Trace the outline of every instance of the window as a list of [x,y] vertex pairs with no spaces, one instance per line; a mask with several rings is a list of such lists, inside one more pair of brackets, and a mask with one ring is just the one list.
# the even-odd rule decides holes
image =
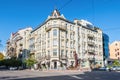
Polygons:
[[118,54],[119,56],[119,51]]
[[70,51],[70,56],[72,59],[73,54],[72,56],[72,51]]
[[85,38],[85,34],[83,32],[82,37]]
[[55,40],[54,38],[53,42],[53,46],[57,46],[58,43],[56,38]]
[[57,56],[57,49],[53,49],[53,56]]
[[117,43],[114,45],[117,46]]
[[50,41],[48,41],[48,48],[50,45]]
[[71,39],[73,39],[73,35],[71,33],[70,38]]
[[57,30],[55,28],[53,31],[53,36],[57,36]]
[[48,55],[50,55],[50,51],[48,49]]
[[58,21],[53,21],[54,24],[58,23],[56,22]]
[[67,22],[65,25],[67,26]]
[[68,51],[66,49],[66,57],[68,55]]
[[72,25],[70,25],[70,30],[72,30]]
[[70,42],[70,48],[72,48],[72,42]]
[[64,50],[61,50],[61,56],[65,55],[64,54]]
[[48,38],[50,38],[50,30],[48,33]]
[[67,40],[66,47],[69,47],[69,44]]
[[57,16],[57,14],[54,14],[55,19]]

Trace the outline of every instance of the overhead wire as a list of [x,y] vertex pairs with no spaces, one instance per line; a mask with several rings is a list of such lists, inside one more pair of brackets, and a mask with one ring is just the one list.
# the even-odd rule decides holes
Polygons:
[[68,1],[58,9],[59,11],[66,7],[68,4],[72,2],[72,0],[70,0]]

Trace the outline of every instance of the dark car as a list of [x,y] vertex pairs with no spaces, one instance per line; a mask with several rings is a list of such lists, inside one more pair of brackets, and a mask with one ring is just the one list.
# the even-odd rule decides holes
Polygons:
[[101,68],[96,68],[92,70],[94,71],[109,71],[109,68],[107,67],[99,67]]

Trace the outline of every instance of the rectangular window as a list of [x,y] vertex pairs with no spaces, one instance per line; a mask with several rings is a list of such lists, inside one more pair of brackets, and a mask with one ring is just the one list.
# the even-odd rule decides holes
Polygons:
[[54,39],[53,42],[53,46],[57,46],[58,43],[57,39]]
[[53,56],[57,56],[57,49],[53,49]]
[[69,45],[68,40],[66,43],[66,46],[68,49]]
[[70,57],[72,58],[72,50],[70,53]]
[[71,41],[70,46],[70,48],[73,48],[73,45]]
[[50,41],[48,41],[48,48],[50,45]]
[[57,36],[57,30],[55,28],[53,31],[53,36]]
[[50,38],[50,30],[48,33],[48,38]]
[[65,46],[65,42],[64,39],[62,39],[61,44],[62,48],[63,47]]
[[65,55],[64,54],[64,50],[61,50],[61,56]]
[[56,24],[57,22],[58,21],[53,21],[53,24]]
[[48,55],[50,55],[50,51],[48,49]]
[[66,49],[66,57],[68,55],[68,51]]
[[71,33],[70,38],[71,39],[73,39],[73,35]]

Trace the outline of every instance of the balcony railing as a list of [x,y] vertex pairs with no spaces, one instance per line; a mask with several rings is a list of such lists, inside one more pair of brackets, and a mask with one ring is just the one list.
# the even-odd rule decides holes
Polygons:
[[88,48],[88,52],[89,54],[93,54],[94,55],[95,54],[95,50],[89,49]]
[[57,24],[55,25],[50,25],[44,29],[47,31],[51,30],[53,28],[59,28],[59,29],[67,31],[65,30],[67,29],[65,25],[61,25]]
[[35,50],[30,50],[31,55],[33,53],[35,53]]
[[91,46],[95,46],[94,42],[90,41],[88,41],[88,45]]
[[89,39],[94,39],[94,35],[93,34],[89,34],[87,35]]
[[46,55],[46,60],[50,60],[50,55]]
[[67,56],[65,55],[61,55],[61,59],[63,60],[67,59]]

